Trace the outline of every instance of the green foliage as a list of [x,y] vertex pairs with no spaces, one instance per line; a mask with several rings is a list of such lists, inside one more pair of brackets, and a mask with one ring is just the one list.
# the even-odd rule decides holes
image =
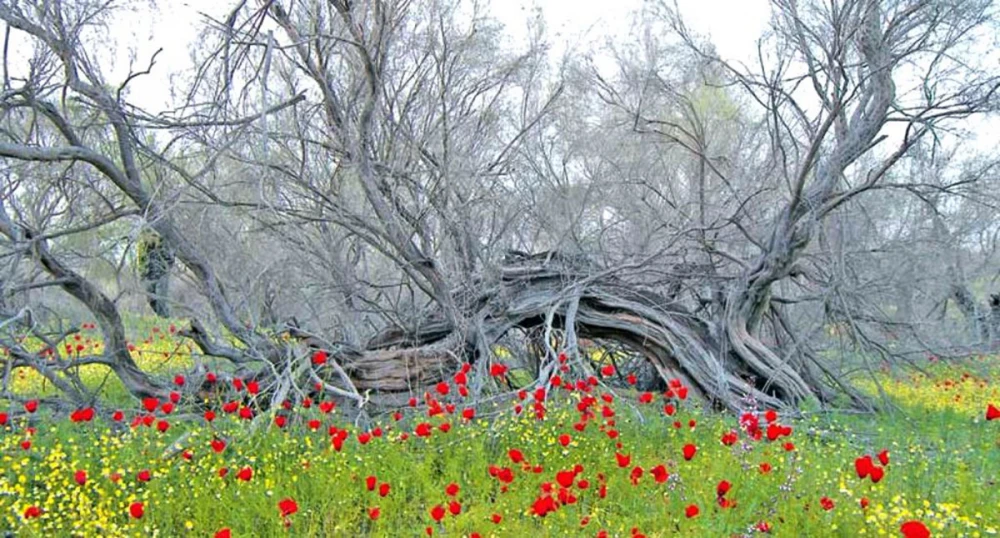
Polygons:
[[[478,420],[461,419],[462,401],[454,413],[428,417],[424,409],[404,409],[401,421],[388,416],[375,417],[383,435],[361,444],[358,429],[337,413],[325,414],[316,402],[279,412],[289,420],[283,429],[274,425],[275,410],[266,412],[254,423],[220,412],[215,422],[157,414],[171,425],[166,434],[147,427],[117,429],[102,421],[78,424],[40,420],[29,451],[19,446],[28,437],[16,420],[0,430],[0,525],[18,536],[69,536],[72,528],[87,536],[211,535],[227,527],[237,536],[420,535],[430,526],[436,536],[549,536],[594,535],[602,528],[613,536],[629,536],[634,526],[649,536],[726,536],[743,533],[761,521],[768,521],[775,536],[827,535],[831,536],[896,535],[903,520],[921,519],[940,537],[1000,533],[1000,491],[990,483],[1000,472],[997,423],[981,420],[987,402],[1000,400],[997,363],[987,359],[950,366],[931,365],[932,377],[892,371],[880,375],[880,382],[902,410],[892,414],[865,416],[804,410],[801,418],[778,417],[778,423],[793,426],[792,436],[772,442],[742,439],[731,447],[719,442],[723,434],[740,428],[736,415],[704,412],[684,401],[673,416],[666,416],[660,404],[640,405],[636,393],[619,393],[614,404],[615,417],[602,417],[603,400],[594,407],[597,417],[581,432],[571,426],[580,421],[578,391],[550,398],[546,420],[535,420],[529,397],[520,416],[514,413],[515,401],[494,401],[477,409]],[[166,378],[191,367],[190,348],[163,359],[178,348],[180,340],[153,324],[134,331],[137,360]],[[577,499],[542,518],[530,513],[544,483],[553,483],[557,472],[579,467],[589,486],[572,486]],[[854,475],[854,459],[885,449],[891,457],[884,479],[876,484]],[[451,501],[444,488],[454,481],[462,511],[435,524],[428,513],[432,506]],[[731,482],[733,507],[720,508],[715,488],[722,479]],[[515,479],[507,487],[489,472],[491,466],[511,468]],[[277,502],[294,498],[300,510],[284,520],[278,513]],[[146,414],[135,401],[119,400],[128,420]],[[331,445],[330,426],[351,431],[339,450]],[[391,486],[384,498],[365,486],[366,476]],[[128,505],[142,501],[147,509],[141,521],[128,517]],[[664,464],[672,478],[656,484],[649,469]],[[211,396],[201,403],[218,409],[233,396]],[[41,507],[43,516],[27,521],[21,516],[29,505]],[[515,464],[508,456],[509,449],[522,450],[528,465]],[[691,462],[682,457],[682,446],[691,443],[699,448]],[[416,426],[424,421],[433,427],[429,437],[417,437]],[[151,470],[153,481],[141,484],[134,477],[142,469]],[[90,478],[84,487],[74,483],[73,475],[84,469]],[[235,474],[246,466],[253,470],[252,480],[240,481]],[[699,517],[685,518],[684,509],[694,503],[701,509]],[[599,498],[600,474],[606,476],[607,498]],[[211,448],[212,439],[226,440],[221,454]],[[819,507],[822,496],[833,500],[831,511]],[[629,477],[638,465],[644,472],[635,484]],[[615,454],[629,455],[630,461],[621,467]],[[180,448],[171,456],[163,456],[175,442]],[[0,402],[0,410],[16,410],[13,404]],[[368,513],[377,506],[381,515],[376,521]],[[252,406],[256,398],[243,394],[243,402]],[[499,525],[490,521],[493,513],[503,516]]]

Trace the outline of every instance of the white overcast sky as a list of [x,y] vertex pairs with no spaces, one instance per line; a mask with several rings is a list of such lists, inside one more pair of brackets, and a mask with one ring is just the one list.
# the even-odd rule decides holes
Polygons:
[[[197,26],[203,12],[221,19],[233,3],[227,0],[160,0],[154,13],[140,7],[133,13],[120,13],[126,23],[114,26],[122,29],[119,35],[112,36],[119,51],[117,64],[105,73],[110,83],[121,79],[128,74],[128,49],[133,49],[136,64],[142,67],[154,51],[163,47],[153,75],[134,81],[130,87],[130,101],[153,112],[161,110],[170,101],[168,74],[190,67],[189,47],[196,46]],[[548,38],[554,52],[560,52],[571,46],[592,42],[607,36],[627,35],[632,14],[642,8],[643,0],[493,0],[487,4],[489,11],[506,26],[513,37],[522,38],[526,35],[527,21],[537,6],[545,16]],[[747,60],[771,13],[766,0],[678,0],[681,12],[689,26],[698,33],[711,37],[721,55],[731,60]]]
[[[134,0],[132,12],[120,12],[107,40],[115,48],[114,61],[100,63],[106,79],[111,85],[121,81],[128,75],[130,59],[135,62],[135,70],[144,69],[154,51],[163,48],[152,75],[139,78],[130,84],[129,101],[153,113],[169,108],[171,101],[169,75],[191,69],[190,50],[197,45],[197,32],[205,14],[222,20],[235,3],[231,0],[153,0],[156,6],[151,13],[149,0]],[[539,7],[545,18],[547,37],[553,54],[556,58],[568,47],[585,47],[608,37],[628,35],[634,14],[644,6],[644,0],[484,0],[489,12],[504,24],[513,39],[526,39],[528,20]],[[692,30],[710,39],[721,56],[731,61],[754,63],[756,41],[766,29],[770,16],[769,0],[677,0],[681,15]],[[994,147],[1000,127],[1000,119],[979,117],[966,120],[964,127],[974,134],[965,141],[980,150]],[[16,40],[11,60],[15,64],[20,58],[26,65],[28,52],[19,55]]]

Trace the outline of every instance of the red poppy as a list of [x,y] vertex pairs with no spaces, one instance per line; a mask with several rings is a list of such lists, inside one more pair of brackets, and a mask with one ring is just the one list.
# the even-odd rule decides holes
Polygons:
[[254,395],[258,394],[260,389],[259,388],[259,382],[255,381],[251,381],[246,384],[246,389],[249,394]]
[[445,508],[439,504],[440,505],[436,505],[430,509],[430,515],[435,521],[440,522],[444,518],[445,514]]
[[558,484],[564,488],[572,487],[575,481],[576,473],[571,470],[563,470],[556,473],[556,480]]
[[685,514],[687,518],[692,518],[697,516],[700,512],[699,508],[696,504],[692,504],[687,506],[685,510]]
[[889,466],[889,455],[888,450],[883,450],[877,454],[878,459],[883,466]]
[[615,369],[613,365],[609,364],[604,366],[601,370],[601,374],[606,377],[609,377],[615,374]]
[[167,421],[163,420],[161,420],[157,422],[157,428],[159,432],[164,433],[169,429],[170,425]]
[[178,386],[183,386],[185,383],[185,377],[182,375],[176,375],[174,378],[174,384]]
[[644,472],[643,468],[639,466],[635,466],[632,470],[630,474],[630,480],[634,486],[639,482]]
[[862,509],[866,509],[869,505],[870,503],[868,498],[866,497],[862,497],[859,502],[860,505]]
[[380,497],[386,497],[390,492],[390,484],[387,483],[383,483],[379,485],[378,489],[378,493]]
[[297,512],[299,508],[297,504],[293,499],[289,498],[285,498],[278,502],[278,506],[280,513],[282,517],[286,517],[293,514]]
[[458,494],[460,487],[455,483],[449,483],[445,489],[446,495],[450,496],[454,496]]
[[253,471],[251,467],[247,466],[240,469],[236,475],[238,480],[245,481],[250,481],[253,476]]
[[137,473],[136,477],[138,481],[143,482],[149,482],[151,479],[151,474],[149,470],[142,470]]
[[448,394],[450,390],[449,384],[443,381],[437,384],[435,389],[439,394],[443,396]]
[[989,404],[987,408],[986,415],[986,420],[990,421],[1000,419],[1000,409],[993,404]]
[[159,405],[159,399],[152,397],[148,397],[143,399],[142,403],[145,410],[150,413],[156,410]]
[[615,456],[616,456],[617,463],[620,468],[624,468],[629,466],[631,461],[631,456],[623,454],[616,452]]
[[687,444],[682,448],[683,456],[686,461],[690,461],[695,455],[697,451],[696,445],[691,444]]
[[25,402],[23,406],[25,410],[29,413],[33,413],[37,411],[39,404],[37,400],[30,400]]
[[421,423],[416,426],[414,433],[419,437],[427,437],[431,435],[432,431],[432,425],[428,423]]
[[324,414],[328,414],[334,410],[336,406],[335,402],[331,401],[324,401],[319,404],[320,409]]
[[507,368],[505,365],[498,363],[493,363],[490,368],[490,375],[494,377],[498,377],[503,376],[507,372]]
[[834,509],[834,504],[833,500],[825,496],[820,499],[820,504],[823,509],[827,511]]
[[564,447],[568,446],[569,445],[571,441],[571,437],[567,434],[563,434],[558,437],[558,442]]
[[461,513],[461,505],[458,501],[454,501],[449,502],[448,510],[451,514],[456,516]]
[[931,534],[928,528],[922,522],[913,520],[902,523],[900,531],[905,538],[929,538]]
[[859,479],[864,479],[870,475],[874,466],[872,459],[870,455],[865,455],[856,459],[854,464],[855,466],[856,473]]
[[497,513],[493,513],[491,517],[491,521],[495,524],[499,524],[502,520],[502,515]]
[[366,488],[369,491],[374,491],[377,483],[377,477],[370,475],[365,478]]
[[475,415],[475,409],[471,408],[467,408],[462,411],[462,417],[467,420],[471,420],[474,419]]
[[144,504],[141,502],[133,502],[129,508],[129,512],[132,518],[139,519],[143,518],[144,512]]
[[373,520],[377,520],[380,516],[380,511],[379,507],[374,507],[370,509],[369,508],[368,514],[370,519]]
[[533,504],[532,509],[532,513],[540,517],[544,517],[549,513],[555,511],[557,508],[555,501],[551,496],[547,495],[538,498]]
[[725,480],[723,480],[718,483],[716,492],[718,497],[722,497],[726,495],[730,491],[732,484]]
[[215,533],[214,538],[231,538],[232,534],[231,535],[231,530],[228,528],[223,528]]
[[878,483],[884,476],[885,471],[883,467],[873,466],[872,471],[871,469],[870,477],[873,483]]
[[42,512],[38,506],[33,505],[26,508],[24,512],[24,519],[31,519],[36,518],[40,516]]
[[89,422],[95,417],[95,412],[93,408],[88,407],[88,408],[81,409],[74,412],[71,416],[71,420],[74,422]]
[[86,471],[82,470],[78,470],[74,475],[74,480],[78,485],[83,486],[87,483],[87,475]]
[[320,350],[313,353],[311,359],[313,365],[320,366],[326,363],[328,359],[328,354],[324,351]]

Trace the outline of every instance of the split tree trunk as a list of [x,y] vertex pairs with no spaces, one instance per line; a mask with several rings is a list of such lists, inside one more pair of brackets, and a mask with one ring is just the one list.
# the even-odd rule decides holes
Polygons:
[[678,301],[615,276],[613,271],[603,272],[558,256],[538,255],[518,259],[501,267],[498,281],[491,284],[481,282],[475,287],[481,291],[474,303],[478,308],[470,318],[482,320],[477,331],[462,334],[441,318],[423,323],[423,330],[402,331],[397,329],[384,332],[369,343],[369,350],[342,354],[337,357],[360,392],[370,391],[388,396],[397,393],[421,393],[432,384],[449,378],[458,369],[460,361],[482,361],[480,338],[486,338],[485,350],[513,329],[538,329],[550,322],[573,336],[626,346],[649,362],[664,381],[678,378],[691,388],[695,397],[717,408],[742,409],[748,396],[757,400],[760,405],[779,407],[795,406],[807,400],[827,399],[832,393],[797,362],[784,360],[749,332],[747,319],[761,316],[747,289],[736,289],[730,294],[725,319],[712,320],[700,319]]

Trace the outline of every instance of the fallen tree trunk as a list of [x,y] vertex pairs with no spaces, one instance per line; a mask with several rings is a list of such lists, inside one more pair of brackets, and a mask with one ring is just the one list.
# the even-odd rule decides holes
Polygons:
[[[694,396],[712,407],[736,409],[745,407],[747,397],[756,400],[758,404],[775,407],[795,406],[806,400],[827,400],[834,394],[805,367],[806,361],[783,360],[744,329],[732,328],[733,317],[720,320],[702,319],[677,300],[616,276],[615,270],[604,270],[563,257],[546,254],[513,259],[501,267],[494,282],[479,281],[474,289],[480,290],[470,304],[470,319],[477,319],[474,330],[459,331],[444,321],[444,314],[409,330],[396,328],[384,331],[369,342],[369,349],[339,354],[338,359],[359,390],[388,395],[402,392],[418,394],[453,374],[463,361],[496,360],[483,354],[513,330],[555,329],[565,335],[557,341],[561,351],[574,355],[577,337],[625,347],[650,364],[664,381],[677,378],[690,387]],[[548,381],[544,368],[535,383],[544,384]],[[594,369],[585,359],[575,366]],[[554,365],[555,355],[548,353],[547,362]]]

